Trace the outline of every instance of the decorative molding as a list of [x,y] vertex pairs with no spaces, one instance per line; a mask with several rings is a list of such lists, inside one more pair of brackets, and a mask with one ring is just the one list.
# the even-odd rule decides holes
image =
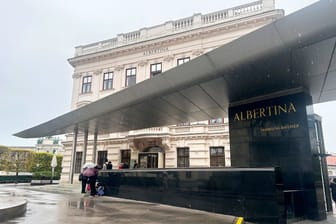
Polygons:
[[202,49],[197,49],[192,51],[192,55],[197,57],[198,56],[202,55],[204,52],[204,50]]
[[175,33],[174,36],[154,38],[147,44],[142,41],[137,42],[130,45],[124,45],[117,48],[113,48],[106,50],[93,52],[89,54],[85,54],[71,58],[68,60],[70,64],[74,66],[74,67],[78,65],[101,60],[105,60],[112,57],[117,57],[118,55],[129,54],[130,52],[135,53],[140,53],[146,49],[161,48],[165,48],[164,46],[170,45],[173,42],[178,43],[183,42],[187,42],[196,39],[205,38],[205,37],[214,35],[216,33],[220,33],[233,31],[240,27],[252,26],[251,28],[255,27],[255,21],[260,21],[258,26],[265,25],[273,21],[277,18],[281,17],[279,11],[271,11],[261,15],[257,14],[252,17],[237,18],[237,20],[233,20],[222,23],[207,26],[202,29],[188,30],[187,33]]
[[96,75],[97,76],[102,74],[103,70],[104,69],[100,69],[93,71],[93,75]]
[[76,103],[76,107],[77,109],[86,105],[92,102],[93,101],[85,100],[83,101],[79,101]]
[[118,71],[122,70],[126,67],[123,65],[117,65],[116,67],[115,65],[115,70]]
[[147,64],[148,64],[148,61],[146,60],[142,60],[138,62],[138,65],[142,67]]
[[174,56],[170,55],[165,56],[163,59],[166,63],[167,62],[174,60]]
[[77,79],[81,78],[82,74],[81,76],[81,73],[77,73],[75,72],[72,76],[73,79]]

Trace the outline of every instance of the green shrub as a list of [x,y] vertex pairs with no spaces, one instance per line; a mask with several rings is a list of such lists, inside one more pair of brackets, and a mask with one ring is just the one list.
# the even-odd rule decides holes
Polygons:
[[[34,172],[32,178],[34,180],[50,180],[52,175],[52,172],[50,171],[42,171],[38,172]],[[60,174],[59,172],[55,172],[54,175],[53,180],[59,180],[60,178]]]

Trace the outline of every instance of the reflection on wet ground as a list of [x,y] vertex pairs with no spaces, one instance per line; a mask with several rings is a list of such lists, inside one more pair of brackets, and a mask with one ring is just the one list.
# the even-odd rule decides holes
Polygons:
[[[96,197],[92,198],[87,195],[80,194],[79,190],[73,189],[67,193],[60,193],[57,191],[51,191],[59,193],[50,193],[39,191],[28,186],[16,185],[2,185],[0,187],[0,202],[2,197],[13,197],[24,198],[28,201],[27,210],[24,216],[10,220],[1,222],[0,216],[0,223],[9,224],[31,224],[35,223],[42,224],[77,223],[85,224],[102,223],[116,223],[121,224],[128,223],[165,224],[177,224],[181,223],[186,224],[205,223],[209,224],[218,223],[224,224],[229,222],[227,216],[218,214],[157,204],[134,201],[109,197]],[[298,223],[303,224],[315,224],[336,223],[336,217],[331,215],[327,220],[319,222],[306,220]]]
[[55,224],[62,223],[100,223],[104,222],[111,223],[144,223],[148,224],[155,223],[186,223],[222,223],[225,218],[223,215],[178,208],[151,203],[146,203],[107,197],[90,197],[86,195],[76,194],[61,194],[33,191],[23,187],[12,185],[0,185],[0,201],[2,197],[22,197],[28,200],[27,210],[24,216],[3,222],[4,224],[41,223]]

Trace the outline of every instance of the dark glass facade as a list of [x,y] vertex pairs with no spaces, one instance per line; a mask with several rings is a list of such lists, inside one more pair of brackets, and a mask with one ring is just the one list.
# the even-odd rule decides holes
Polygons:
[[100,173],[99,180],[105,184],[105,195],[137,200],[146,201],[194,209],[202,210],[236,216],[241,216],[250,221],[261,223],[280,223],[282,218],[281,204],[278,203],[278,196],[281,195],[276,188],[276,172],[273,168],[255,169],[234,169],[230,168],[210,169],[163,169],[143,170],[139,169],[127,170],[114,170],[111,172],[104,171]]
[[287,218],[302,217],[318,220],[326,218],[326,213],[320,166],[319,159],[317,155],[316,132],[314,127],[314,123],[311,97],[304,93],[299,93],[256,102],[237,106],[229,108],[230,143],[231,155],[231,165],[234,167],[278,167],[282,184],[283,185],[279,186],[283,193]]

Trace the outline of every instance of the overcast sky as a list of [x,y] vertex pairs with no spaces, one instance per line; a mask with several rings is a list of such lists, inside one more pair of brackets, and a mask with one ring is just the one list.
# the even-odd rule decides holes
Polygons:
[[[36,139],[23,139],[12,136],[12,134],[44,122],[70,111],[70,102],[72,91],[72,80],[73,68],[68,64],[67,59],[73,57],[75,46],[112,38],[118,34],[137,30],[141,28],[161,24],[169,20],[174,20],[190,16],[196,13],[207,13],[243,4],[254,0],[192,0],[188,1],[174,0],[140,0],[134,1],[90,0],[9,0],[1,2],[0,25],[1,32],[0,39],[0,94],[1,98],[0,115],[0,145],[13,146],[32,146],[36,145]],[[336,120],[334,114],[336,110],[336,103],[332,102],[314,106],[315,112],[323,117],[323,127],[327,151],[336,153],[336,145],[332,138],[333,130],[336,126]],[[286,14],[291,13],[317,1],[315,0],[276,0],[276,8],[284,9]]]

